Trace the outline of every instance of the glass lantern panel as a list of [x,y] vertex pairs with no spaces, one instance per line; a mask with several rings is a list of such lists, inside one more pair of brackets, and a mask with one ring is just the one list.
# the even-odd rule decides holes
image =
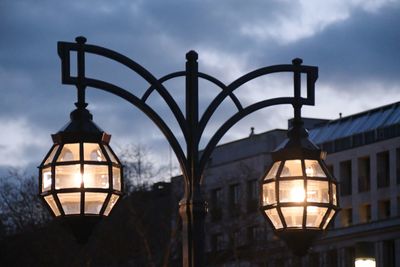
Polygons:
[[68,165],[56,166],[55,169],[55,189],[74,188],[79,188],[81,185],[82,180],[82,176],[80,170],[80,165],[78,164],[74,164],[72,165]]
[[107,216],[108,216],[110,212],[116,203],[119,197],[119,196],[114,194],[111,196],[106,209],[105,208],[104,215]]
[[272,166],[267,175],[265,178],[266,179],[276,178],[276,175],[280,165],[281,161],[277,161],[279,162],[275,162]]
[[286,223],[287,227],[302,227],[304,207],[281,207],[281,210]]
[[61,214],[56,204],[53,196],[51,195],[47,195],[49,196],[45,196],[44,198],[46,202],[51,209],[55,215],[56,216],[60,216]]
[[333,210],[331,210],[330,213],[327,218],[322,228],[322,229],[326,229],[327,226],[331,220],[335,213],[335,211]]
[[87,161],[95,161],[102,162],[106,161],[106,159],[98,143],[84,143],[84,160]]
[[322,220],[327,211],[327,209],[326,207],[308,206],[307,207],[307,215],[306,226],[309,227],[320,227]]
[[51,167],[47,167],[47,168],[42,169],[42,192],[47,191],[51,189],[52,182],[52,178]]
[[59,145],[55,145],[57,146],[54,146],[50,154],[46,160],[44,164],[45,165],[52,162],[57,151],[59,147]]
[[118,162],[115,157],[113,153],[109,147],[108,145],[104,145],[104,147],[111,161],[118,164]]
[[332,183],[332,195],[333,205],[337,206],[337,188],[336,184]]
[[57,195],[63,208],[64,212],[66,215],[75,214],[80,214],[80,213],[81,193],[59,193]]
[[121,169],[116,167],[112,167],[113,175],[113,189],[121,191]]
[[271,182],[269,183],[263,184],[263,205],[270,205],[276,203],[275,185],[275,182]]
[[287,160],[282,170],[280,177],[290,177],[303,176],[301,160]]
[[265,210],[265,212],[268,217],[271,221],[275,228],[275,229],[279,229],[284,227],[283,226],[278,213],[276,209],[277,208],[275,208],[271,209]]
[[73,144],[66,144],[64,145],[58,158],[57,159],[58,162],[73,161],[79,161],[80,157],[79,148],[79,143],[75,143]]
[[86,188],[109,188],[109,169],[107,165],[95,165],[85,164],[84,167],[84,172],[83,176],[84,186]]
[[328,181],[324,181],[310,180],[311,179],[307,180],[307,200],[308,202],[329,203],[329,185]]
[[304,182],[303,180],[297,179],[296,180],[286,181],[279,181],[279,198],[280,202],[304,202],[305,197]]
[[85,195],[85,214],[99,214],[101,209],[103,206],[107,193],[100,193],[90,192],[86,192]]
[[322,169],[318,161],[316,160],[305,160],[305,171],[307,176],[310,177],[326,177],[326,175],[324,171]]

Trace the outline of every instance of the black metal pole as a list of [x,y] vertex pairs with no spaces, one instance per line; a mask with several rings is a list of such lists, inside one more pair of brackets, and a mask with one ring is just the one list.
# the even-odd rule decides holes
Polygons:
[[202,195],[200,186],[201,178],[201,173],[199,167],[199,134],[198,127],[199,123],[198,112],[198,72],[197,53],[193,51],[189,51],[186,56],[186,121],[188,126],[187,145],[187,177],[184,177],[184,197],[180,203],[179,209],[182,220],[182,231],[183,267],[197,267],[204,266],[204,223],[206,211],[206,205]]

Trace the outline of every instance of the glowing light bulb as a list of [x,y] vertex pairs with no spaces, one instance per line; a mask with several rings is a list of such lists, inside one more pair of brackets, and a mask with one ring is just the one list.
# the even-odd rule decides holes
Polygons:
[[372,258],[368,259],[363,259],[357,258],[359,259],[356,259],[355,263],[355,267],[375,267],[376,265],[375,259]]
[[83,180],[83,175],[79,172],[78,172],[74,174],[74,184],[76,187],[80,187],[81,184]]
[[290,189],[290,197],[291,201],[296,202],[303,202],[305,197],[305,192],[304,188],[303,188],[299,186],[296,186]]

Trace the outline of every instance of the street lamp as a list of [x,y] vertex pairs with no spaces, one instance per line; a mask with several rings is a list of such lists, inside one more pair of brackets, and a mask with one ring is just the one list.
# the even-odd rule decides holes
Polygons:
[[261,195],[260,199],[262,212],[272,226],[276,234],[283,239],[295,255],[302,256],[306,254],[312,242],[328,225],[338,210],[338,204],[337,183],[335,179],[329,172],[324,162],[325,154],[314,144],[308,138],[308,133],[302,125],[301,117],[295,114],[293,126],[288,132],[288,138],[272,154],[273,164],[261,181]]
[[92,116],[86,108],[86,104],[78,98],[77,107],[70,115],[71,121],[57,133],[52,136],[54,144],[39,167],[39,178],[40,196],[55,217],[59,218],[69,226],[79,242],[86,242],[94,226],[102,216],[108,216],[114,206],[122,194],[122,181],[121,164],[109,145],[110,136],[100,129],[92,120]]
[[[301,65],[301,59],[294,59],[292,64],[275,65],[261,68],[248,73],[237,79],[228,85],[209,75],[198,71],[197,52],[191,51],[186,54],[186,70],[172,73],[158,79],[143,67],[127,57],[114,51],[102,47],[86,44],[85,37],[76,37],[76,43],[64,42],[58,42],[58,53],[61,59],[62,67],[62,83],[76,86],[78,90],[78,110],[86,110],[86,105],[84,99],[86,88],[96,88],[120,97],[139,109],[151,119],[166,137],[179,162],[184,182],[184,195],[179,204],[179,210],[182,220],[182,258],[184,267],[197,267],[204,266],[204,222],[207,209],[201,188],[201,184],[203,173],[212,152],[226,132],[234,125],[249,114],[264,108],[276,105],[289,104],[299,111],[303,105],[314,105],[314,99],[315,83],[318,77],[318,67]],[[117,62],[129,68],[149,83],[149,87],[142,96],[138,96],[120,87],[109,82],[85,76],[85,54],[100,56]],[[294,76],[294,96],[262,99],[255,103],[248,105],[243,105],[234,92],[247,83],[259,77],[273,73],[291,72]],[[199,144],[205,129],[214,113],[222,103],[230,100],[237,110],[229,119],[222,123],[208,141],[201,154]],[[176,132],[171,129],[162,118],[148,103],[149,97],[156,94],[163,99],[179,126],[179,133],[184,137],[185,147],[179,143]],[[207,107],[203,114],[199,117],[199,96],[198,91],[199,79],[205,80],[218,87],[220,91]],[[164,85],[165,82],[178,77],[185,77],[186,84],[185,97],[185,112],[182,111],[175,100]],[[50,194],[62,216],[63,214],[61,202],[57,200],[57,194],[54,184],[58,173],[53,171],[55,166],[50,165],[52,186]],[[111,186],[111,177],[115,175],[108,169],[109,184],[107,196],[113,195],[120,196],[121,191]],[[306,76],[307,88],[307,97],[300,96],[300,75]],[[71,56],[75,52],[77,56],[77,76],[71,75]],[[89,214],[84,213],[87,198],[81,197],[79,219],[85,219]],[[85,140],[80,140],[80,166],[87,164],[83,158]],[[84,187],[85,181],[83,166],[81,188],[74,188],[82,194],[90,191]],[[107,144],[98,140],[94,143],[102,145],[101,150],[105,155]],[[105,207],[109,204],[104,203],[98,215],[105,215]],[[47,165],[41,165],[40,174],[43,181],[43,171]],[[117,164],[112,166],[119,168],[119,160]],[[55,207],[52,212],[57,216]],[[47,204],[52,207],[51,200]],[[61,146],[56,152],[60,152]],[[316,204],[317,209],[321,206]],[[324,218],[324,222],[329,220]]]

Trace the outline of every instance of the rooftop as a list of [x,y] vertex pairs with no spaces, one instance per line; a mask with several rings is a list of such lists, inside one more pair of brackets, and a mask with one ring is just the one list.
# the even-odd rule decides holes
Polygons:
[[323,149],[329,152],[335,152],[341,150],[374,142],[381,140],[400,136],[400,102],[395,102],[397,103],[390,104],[349,116],[329,121],[321,125],[309,130],[310,138],[317,144],[322,145]]

